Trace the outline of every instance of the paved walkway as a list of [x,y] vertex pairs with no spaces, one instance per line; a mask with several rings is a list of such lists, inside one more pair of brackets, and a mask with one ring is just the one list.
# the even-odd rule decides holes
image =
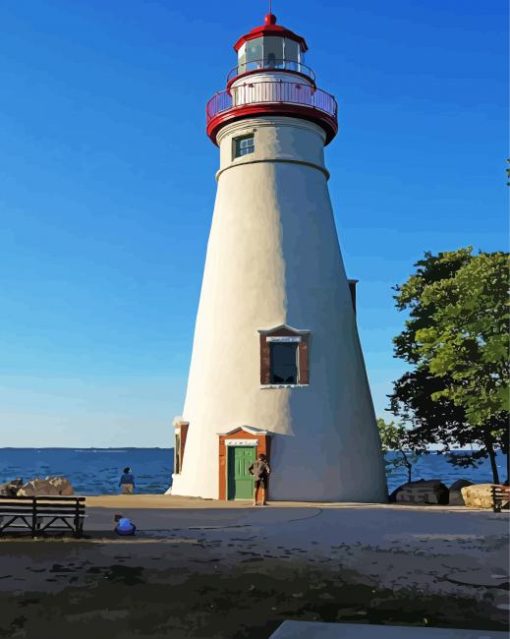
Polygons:
[[376,625],[304,622],[286,621],[276,632],[271,635],[270,639],[508,639],[508,633],[496,631],[472,630],[445,628],[432,628]]
[[294,506],[290,508],[273,505],[266,507],[233,507],[136,509],[90,508],[86,529],[94,537],[112,534],[114,513],[119,512],[133,519],[138,529],[138,541],[184,539],[197,541],[218,549],[218,555],[225,564],[239,562],[238,552],[246,552],[255,558],[285,556],[351,569],[368,581],[389,588],[413,588],[418,593],[433,592],[448,596],[453,593],[475,597],[485,588],[496,596],[495,605],[506,615],[509,609],[508,599],[509,575],[508,513],[461,509],[403,507],[394,505],[342,504],[341,507]]
[[[226,501],[168,495],[145,494],[123,495],[112,495],[87,496],[87,506],[103,508],[115,508],[130,507],[143,509],[148,508],[177,509],[209,509],[236,510],[251,507],[250,500]],[[389,504],[374,504],[354,502],[318,502],[276,501],[270,500],[270,506],[280,508],[298,508],[349,509],[356,508],[412,510],[426,511],[459,512],[473,511],[478,513],[481,509],[452,506],[448,506]]]
[[254,507],[244,502],[226,502],[155,496],[113,496],[87,497],[87,531],[112,531],[114,514],[120,513],[133,519],[139,531],[160,531],[163,536],[165,531],[199,529],[222,529],[255,527],[270,535],[272,530],[280,534],[285,534],[305,540],[313,534],[326,541],[336,542],[341,538],[344,542],[378,544],[393,540],[442,541],[459,541],[496,535],[507,536],[508,530],[509,512],[495,514],[488,510],[432,506],[406,506],[391,504],[357,504],[347,503],[337,504],[272,502],[266,507]]

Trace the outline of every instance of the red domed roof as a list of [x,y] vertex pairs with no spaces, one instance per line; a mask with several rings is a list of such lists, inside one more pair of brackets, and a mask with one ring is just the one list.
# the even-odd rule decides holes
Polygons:
[[275,14],[270,13],[265,16],[264,25],[258,26],[251,30],[248,34],[244,35],[235,43],[234,48],[237,51],[246,42],[253,39],[264,36],[273,36],[286,37],[295,41],[298,42],[303,52],[307,51],[308,48],[304,38],[298,35],[286,28],[276,24],[277,20]]

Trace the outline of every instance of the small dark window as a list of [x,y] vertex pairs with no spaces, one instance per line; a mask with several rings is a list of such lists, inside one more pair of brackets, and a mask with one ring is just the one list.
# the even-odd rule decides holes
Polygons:
[[271,384],[297,384],[298,376],[298,367],[297,362],[298,346],[297,342],[288,343],[270,342],[271,358]]
[[233,150],[234,158],[240,157],[254,152],[254,135],[249,135],[240,137],[234,139],[233,144]]

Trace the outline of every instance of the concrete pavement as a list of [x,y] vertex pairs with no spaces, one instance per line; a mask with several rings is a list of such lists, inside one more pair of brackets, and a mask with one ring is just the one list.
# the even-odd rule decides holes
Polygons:
[[499,631],[471,630],[448,628],[427,628],[421,627],[332,623],[307,622],[285,621],[276,632],[271,635],[270,639],[507,639],[508,633]]

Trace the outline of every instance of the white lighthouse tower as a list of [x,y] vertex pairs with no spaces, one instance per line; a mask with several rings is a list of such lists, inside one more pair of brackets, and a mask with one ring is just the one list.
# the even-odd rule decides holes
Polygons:
[[226,89],[216,94],[207,105],[207,134],[220,149],[217,192],[194,337],[193,350],[183,415],[174,421],[176,436],[172,494],[224,499],[246,499],[252,496],[252,479],[247,469],[260,451],[267,455],[272,469],[268,490],[270,500],[385,501],[387,494],[380,442],[357,330],[353,300],[341,257],[327,184],[329,175],[324,162],[324,148],[337,134],[337,105],[334,97],[318,88],[314,72],[303,63],[307,45],[303,38],[278,24],[275,15],[267,14],[264,23],[239,39],[235,45],[239,63],[228,75]]

